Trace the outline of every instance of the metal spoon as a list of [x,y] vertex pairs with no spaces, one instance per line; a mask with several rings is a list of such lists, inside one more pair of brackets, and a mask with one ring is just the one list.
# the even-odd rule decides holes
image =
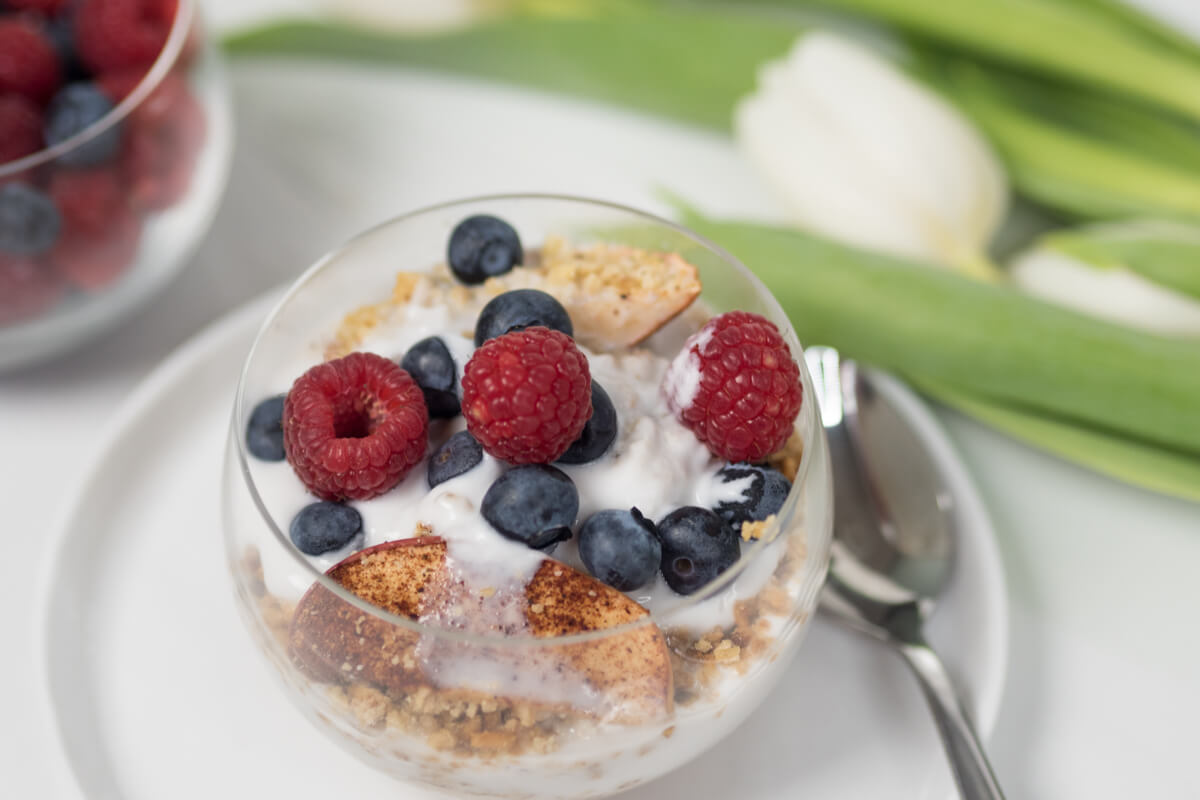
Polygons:
[[1002,794],[964,706],[943,663],[924,638],[922,628],[953,568],[954,534],[951,523],[953,501],[927,451],[911,429],[851,361],[841,361],[836,351],[821,346],[806,349],[806,360],[813,378],[829,443],[835,490],[833,553],[828,580],[821,597],[821,607],[846,624],[895,647],[917,677],[932,712],[962,796],[968,800],[1003,800]]

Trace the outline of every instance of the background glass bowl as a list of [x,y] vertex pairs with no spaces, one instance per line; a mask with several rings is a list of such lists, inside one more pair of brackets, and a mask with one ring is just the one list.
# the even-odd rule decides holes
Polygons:
[[105,117],[72,138],[21,159],[0,165],[0,186],[17,181],[44,189],[57,173],[84,168],[72,166],[80,152],[117,130],[121,142],[112,161],[92,168],[116,170],[121,176],[123,196],[135,209],[121,222],[62,247],[63,235],[50,251],[32,259],[37,269],[52,271],[57,289],[35,313],[0,315],[0,371],[31,364],[64,352],[111,328],[148,301],[183,268],[210,226],[228,175],[232,145],[232,126],[228,88],[217,50],[203,33],[196,0],[179,0],[177,14],[164,48],[147,73]]
[[[322,731],[370,765],[401,779],[474,795],[564,799],[603,796],[641,784],[680,766],[728,734],[762,701],[790,663],[811,619],[828,564],[832,507],[828,456],[812,389],[794,332],[777,303],[758,280],[730,255],[673,223],[615,205],[565,197],[527,195],[486,197],[434,206],[393,220],[362,234],[308,269],[269,316],[247,358],[235,403],[223,474],[223,512],[226,553],[240,612],[258,646],[278,673],[292,702]],[[550,235],[563,235],[572,245],[600,241],[677,252],[699,269],[703,290],[700,300],[715,313],[738,308],[762,314],[779,325],[801,367],[805,401],[795,426],[806,444],[791,494],[763,541],[744,546],[741,561],[700,592],[633,624],[571,636],[539,639],[450,631],[389,614],[343,590],[294,548],[285,530],[293,509],[270,511],[264,505],[263,480],[297,481],[285,462],[269,475],[244,448],[246,424],[256,403],[283,390],[311,364],[312,344],[327,341],[347,311],[388,298],[397,270],[426,272],[442,259],[451,229],[464,218],[484,212],[513,223],[528,251]],[[595,659],[615,665],[647,647],[657,647],[672,675],[665,696],[600,688],[574,666]],[[346,647],[321,634],[320,677],[314,674],[312,657],[295,658],[289,639],[314,621],[293,615],[298,600],[309,590],[326,600],[321,620],[333,623]],[[746,599],[741,619],[758,618],[754,633],[699,639],[698,619],[735,595]],[[392,679],[388,664],[413,667],[421,677],[415,684]]]

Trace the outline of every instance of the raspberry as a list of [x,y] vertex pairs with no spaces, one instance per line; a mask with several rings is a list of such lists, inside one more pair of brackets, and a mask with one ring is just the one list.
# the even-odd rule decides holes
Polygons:
[[785,341],[774,324],[759,315],[737,310],[714,317],[686,342],[664,375],[663,390],[669,407],[683,425],[689,428],[715,455],[733,462],[756,462],[782,447],[789,436],[801,404],[802,389],[797,366]]
[[51,268],[30,259],[0,256],[0,325],[17,322],[39,315],[57,302],[64,292],[64,285],[61,279]]
[[129,212],[119,174],[115,170],[104,168],[75,170],[57,170],[48,181],[47,192],[62,216],[64,228],[68,235],[76,233],[94,236],[100,234],[121,215]]
[[62,78],[58,55],[51,41],[30,21],[17,17],[0,19],[0,93],[12,92],[21,95],[38,104],[44,104],[60,85]]
[[462,409],[469,431],[492,456],[513,464],[554,462],[577,439],[592,413],[590,372],[586,358],[567,334],[536,326],[492,338],[477,349],[465,367],[462,383]]
[[95,83],[100,89],[114,104],[118,104],[134,90],[146,76],[146,70],[138,68],[108,72],[95,78]]
[[312,367],[294,383],[285,400],[283,416],[284,441],[287,458],[300,479],[316,495],[324,500],[367,499],[383,494],[398,484],[426,453],[428,420],[423,394],[411,376],[393,362],[376,354],[358,352]]
[[143,71],[153,64],[167,41],[177,10],[176,0],[82,0],[76,12],[74,29],[80,60],[91,72],[98,73],[130,67],[142,67]]
[[[130,187],[131,200],[137,208],[159,210],[172,206],[182,198],[190,184],[196,157],[205,135],[205,120],[203,110],[185,82],[176,75],[167,75],[159,85],[130,115],[120,162]],[[100,79],[101,88],[112,95],[124,90],[120,79]]]
[[42,147],[42,121],[40,111],[28,100],[15,94],[0,96],[0,165],[19,159],[36,152]]
[[67,4],[67,0],[7,0],[7,5],[10,10],[15,11],[27,11],[37,13],[47,17],[51,17],[59,13]]
[[90,233],[76,229],[66,231],[46,257],[73,285],[88,291],[99,291],[111,285],[132,266],[140,245],[141,219],[126,207],[109,219],[102,230]]

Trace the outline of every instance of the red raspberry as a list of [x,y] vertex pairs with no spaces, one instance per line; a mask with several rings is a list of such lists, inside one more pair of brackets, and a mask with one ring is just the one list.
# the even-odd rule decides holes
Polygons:
[[56,15],[67,5],[67,0],[7,0],[7,5],[10,10],[15,11],[27,11],[37,13],[47,17],[51,17]]
[[118,104],[138,86],[146,75],[146,69],[134,68],[109,72],[95,77],[95,84],[114,104]]
[[64,230],[69,234],[100,235],[120,216],[130,213],[119,174],[111,168],[92,168],[75,170],[58,170],[49,179],[47,191],[62,216]]
[[324,500],[369,499],[391,490],[424,457],[427,443],[427,411],[421,389],[406,371],[384,357],[370,353],[358,352],[313,367],[295,381],[285,400],[283,416],[284,441],[287,458],[304,484],[316,495]]
[[76,45],[81,62],[92,72],[99,73],[131,67],[141,67],[144,71],[152,65],[165,45],[173,24],[177,9],[177,0],[82,0],[76,12],[74,27]]
[[0,325],[8,324],[35,317],[48,309],[58,301],[65,289],[63,281],[52,268],[29,259],[0,256]]
[[0,18],[0,93],[13,92],[41,105],[47,102],[61,83],[62,78],[58,55],[53,45],[34,23],[20,17]]
[[86,291],[100,291],[110,286],[132,266],[139,248],[142,227],[140,218],[127,208],[107,222],[104,229],[94,234],[68,230],[61,234],[59,240],[47,255],[48,259],[69,282]]
[[42,119],[39,110],[26,98],[14,95],[0,95],[0,165],[19,159],[36,152],[42,147]]
[[[133,111],[128,119],[121,156],[121,164],[130,187],[131,202],[139,209],[160,210],[169,207],[181,199],[189,186],[197,154],[205,136],[205,120],[203,110],[185,82],[178,76],[169,74]],[[112,77],[101,78],[99,83],[103,91],[113,97],[120,97],[132,90],[129,73],[114,73]]]
[[781,448],[791,433],[802,399],[799,369],[776,325],[760,316],[740,310],[717,315],[687,341],[664,375],[663,390],[672,412],[717,456],[732,462],[757,462]]
[[469,431],[492,456],[513,464],[548,463],[559,458],[578,437],[592,413],[590,372],[586,358],[566,334],[539,325],[490,339],[477,349],[465,366],[462,382],[462,409]]

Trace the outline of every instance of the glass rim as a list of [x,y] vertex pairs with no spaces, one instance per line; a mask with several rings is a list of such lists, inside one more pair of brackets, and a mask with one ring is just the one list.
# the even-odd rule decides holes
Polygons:
[[195,9],[194,0],[177,0],[177,10],[164,46],[149,69],[130,93],[98,120],[69,138],[51,147],[42,149],[16,160],[0,164],[0,179],[5,179],[53,161],[93,140],[122,121],[149,97],[175,65],[184,48],[191,30]]
[[[313,581],[304,596],[319,586],[363,612],[411,632],[456,642],[495,646],[498,642],[520,646],[544,647],[581,643],[631,632],[709,600],[726,589],[779,537],[784,519],[790,520],[795,514],[801,487],[805,487],[817,448],[805,440],[796,474],[785,503],[759,539],[743,550],[737,562],[696,593],[682,597],[680,602],[658,611],[648,611],[645,617],[613,627],[554,637],[517,636],[473,633],[429,625],[385,610],[358,597],[313,565],[292,543],[289,536],[276,523],[258,491],[250,469],[250,458],[240,428],[246,406],[245,385],[261,341],[281,311],[322,271],[347,251],[385,228],[441,210],[483,203],[531,200],[557,202],[620,212],[674,231],[711,252],[751,284],[773,313],[785,322],[784,336],[791,346],[800,343],[782,307],[758,277],[736,257],[712,241],[674,221],[626,205],[574,195],[551,193],[501,193],[465,197],[424,206],[389,218],[363,230],[320,257],[293,282],[266,315],[243,362],[235,394],[230,435],[235,444],[241,476],[259,514],[277,542]],[[804,399],[795,426],[815,436],[823,435],[815,405],[815,392],[803,358],[797,357]],[[818,554],[815,548],[807,547],[807,557],[827,557],[828,547]],[[801,596],[813,594],[812,587],[801,587]],[[824,569],[811,573],[816,576],[824,575]]]

